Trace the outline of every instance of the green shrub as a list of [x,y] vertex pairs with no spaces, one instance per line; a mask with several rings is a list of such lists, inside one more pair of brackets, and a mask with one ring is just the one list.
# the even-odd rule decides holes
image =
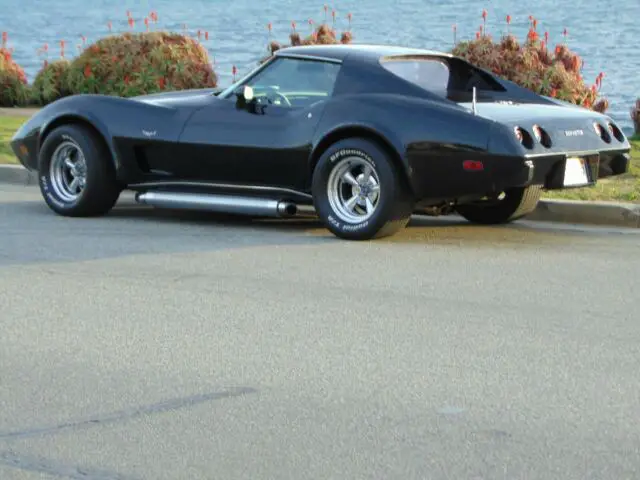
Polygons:
[[335,29],[326,24],[322,24],[313,30],[311,34],[304,38],[295,29],[295,25],[289,36],[290,44],[282,44],[276,41],[271,41],[268,46],[269,55],[262,59],[261,62],[265,62],[278,50],[292,46],[307,45],[347,44],[351,43],[353,38],[350,31],[343,32],[338,39]]
[[217,77],[210,63],[207,50],[196,40],[181,34],[154,31],[134,34],[128,33],[106,37],[89,46],[71,62],[66,77],[67,85],[71,94],[94,93],[126,97],[159,92],[165,90],[179,90],[195,88],[217,87]]
[[36,104],[45,105],[70,94],[66,77],[71,63],[65,59],[60,59],[49,63],[45,61],[43,66],[36,76],[31,88],[31,98]]
[[640,135],[640,98],[638,98],[634,106],[631,110],[631,118],[633,122],[635,134]]
[[582,59],[564,44],[558,44],[552,53],[547,49],[548,39],[547,33],[542,40],[537,31],[537,21],[531,18],[532,24],[525,40],[522,44],[512,35],[503,36],[499,41],[495,41],[483,30],[477,33],[475,39],[470,41],[462,41],[456,44],[451,53],[463,58],[480,67],[490,71],[504,79],[514,82],[539,94],[552,97],[601,112],[607,111],[608,101],[604,98],[599,98],[599,90],[604,74],[598,75],[594,85],[590,86],[585,83],[581,73],[583,63]]
[[27,103],[29,95],[29,88],[24,70],[12,59],[11,51],[4,47],[0,47],[0,107],[8,107],[21,106]]

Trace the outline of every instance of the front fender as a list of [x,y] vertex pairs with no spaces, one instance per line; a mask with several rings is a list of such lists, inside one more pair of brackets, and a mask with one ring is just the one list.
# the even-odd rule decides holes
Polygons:
[[120,164],[119,157],[114,145],[113,138],[110,130],[106,124],[99,117],[87,110],[83,109],[74,109],[69,108],[61,110],[55,114],[50,116],[41,126],[38,137],[38,153],[42,145],[48,134],[59,125],[72,122],[77,123],[84,123],[89,125],[96,129],[101,135],[110,151],[115,167],[119,168]]
[[113,158],[117,158],[113,145],[111,133],[105,123],[88,108],[83,108],[70,96],[52,103],[39,110],[26,120],[14,134],[11,140],[11,145],[21,163],[30,170],[37,170],[39,153],[46,136],[58,125],[69,122],[82,123],[93,127],[105,140],[111,151]]
[[91,94],[81,94],[62,98],[42,108],[23,125],[16,135],[33,145],[33,152],[25,163],[31,168],[37,168],[37,158],[39,150],[45,138],[56,126],[69,122],[82,123],[94,128],[104,140],[110,151],[116,171],[125,172],[131,156],[130,149],[121,150],[123,143],[128,144],[134,143],[145,144],[151,141],[160,142],[176,142],[180,132],[193,107],[180,108],[120,97]]

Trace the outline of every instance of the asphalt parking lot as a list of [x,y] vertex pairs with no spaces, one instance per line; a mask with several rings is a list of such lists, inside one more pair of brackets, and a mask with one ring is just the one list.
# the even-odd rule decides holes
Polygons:
[[364,243],[338,241],[313,219],[289,221],[254,221],[201,214],[154,211],[124,202],[105,219],[65,219],[48,211],[34,187],[0,187],[0,478],[141,479],[357,479],[626,479],[640,476],[640,320],[637,281],[640,270],[640,231],[521,223],[503,227],[477,227],[456,219],[415,218],[405,231],[390,239]]

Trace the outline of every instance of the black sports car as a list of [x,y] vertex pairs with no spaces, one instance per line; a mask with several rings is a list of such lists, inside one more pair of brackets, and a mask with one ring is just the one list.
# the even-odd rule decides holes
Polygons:
[[12,148],[24,167],[38,171],[40,189],[49,208],[64,216],[104,215],[114,206],[122,190],[135,190],[137,201],[158,207],[200,209],[260,216],[291,216],[311,206],[329,230],[343,239],[366,239],[389,235],[404,227],[413,212],[441,214],[456,212],[472,222],[495,224],[513,221],[534,210],[542,190],[594,185],[597,180],[628,171],[630,144],[610,117],[534,93],[448,54],[393,46],[334,45],[291,47],[277,51],[273,57],[227,89],[182,91],[125,98],[97,95],[77,95],[61,99],[40,110],[21,127],[12,140]]

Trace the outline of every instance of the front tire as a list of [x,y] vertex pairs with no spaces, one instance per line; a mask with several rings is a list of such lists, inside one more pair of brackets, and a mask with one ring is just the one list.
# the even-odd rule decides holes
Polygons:
[[542,191],[542,185],[533,185],[531,186],[511,189],[504,192],[504,198],[493,201],[486,201],[470,204],[464,204],[456,207],[456,211],[464,218],[472,223],[490,225],[510,223],[519,219],[534,211],[540,198]]
[[366,240],[393,235],[406,226],[412,213],[414,204],[410,190],[402,173],[394,164],[390,155],[378,143],[362,138],[350,138],[339,141],[328,148],[319,159],[313,174],[312,189],[315,209],[319,217],[333,234],[342,239],[355,240]]
[[80,125],[63,125],[52,131],[46,138],[42,145],[39,156],[39,188],[48,207],[59,215],[74,217],[83,217],[104,215],[116,204],[121,191],[118,184],[112,159],[108,149],[101,138],[88,128]]

